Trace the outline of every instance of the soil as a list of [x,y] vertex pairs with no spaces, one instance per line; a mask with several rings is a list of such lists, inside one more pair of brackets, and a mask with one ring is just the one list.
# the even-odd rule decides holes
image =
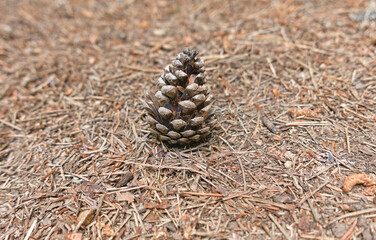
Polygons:
[[[324,0],[195,1],[75,0],[2,0],[0,7],[0,239],[373,239],[376,234],[376,202],[374,180],[376,171],[376,1]],[[141,99],[145,99],[145,90],[156,89],[156,81],[165,67],[185,46],[197,49],[205,60],[209,86],[216,100],[214,108],[220,124],[208,139],[195,145],[181,147],[169,146],[156,140],[150,133]],[[342,190],[343,183],[349,175],[351,182]]]

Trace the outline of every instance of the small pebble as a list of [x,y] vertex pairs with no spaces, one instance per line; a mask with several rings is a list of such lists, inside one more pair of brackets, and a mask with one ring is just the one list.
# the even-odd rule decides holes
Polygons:
[[155,29],[153,32],[154,35],[157,36],[162,36],[166,35],[167,32],[166,29]]
[[372,234],[369,228],[365,229],[362,233],[362,236],[364,240],[373,240],[376,238],[373,238]]
[[262,140],[258,139],[256,142],[257,147],[258,146],[261,146],[263,144]]
[[12,27],[6,24],[0,24],[0,30],[5,32],[8,33],[12,32],[13,28],[12,30]]
[[293,163],[291,162],[293,161],[286,161],[284,164],[285,168],[290,169],[291,168]]
[[291,160],[295,158],[295,154],[294,154],[290,151],[286,151],[284,155],[285,158]]
[[332,231],[335,237],[339,238],[343,236],[347,231],[347,225],[343,223],[337,223],[332,229]]
[[364,217],[359,217],[357,222],[357,226],[360,227],[366,227],[367,225],[367,219]]

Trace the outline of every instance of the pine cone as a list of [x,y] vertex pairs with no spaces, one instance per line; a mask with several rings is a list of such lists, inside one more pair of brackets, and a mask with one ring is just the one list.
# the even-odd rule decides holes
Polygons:
[[187,144],[198,141],[209,135],[218,120],[215,119],[211,120],[213,113],[211,109],[213,102],[213,98],[209,93],[211,92],[206,85],[206,77],[204,65],[204,61],[201,57],[197,57],[198,51],[184,48],[182,52],[177,55],[175,60],[169,65],[164,68],[164,72],[157,81],[157,85],[159,89],[155,94],[151,92],[146,94],[147,98],[152,102],[143,102],[148,113],[146,119],[151,127],[150,131],[161,141],[166,141],[170,144]]

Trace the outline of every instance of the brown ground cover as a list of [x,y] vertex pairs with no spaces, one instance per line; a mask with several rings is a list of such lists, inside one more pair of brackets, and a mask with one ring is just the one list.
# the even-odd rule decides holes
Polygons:
[[[376,169],[376,5],[374,1],[283,0],[267,1],[170,1],[2,0],[0,7],[0,239],[253,239],[372,239],[376,234],[375,190],[372,182]],[[196,47],[205,61],[211,89],[216,98],[215,108],[219,124],[218,128],[206,142],[182,148],[167,146],[156,141],[150,134],[141,102],[146,89],[155,89],[155,83],[162,70],[184,46]],[[341,186],[347,176],[364,172],[371,182],[370,189],[359,184],[344,194]]]

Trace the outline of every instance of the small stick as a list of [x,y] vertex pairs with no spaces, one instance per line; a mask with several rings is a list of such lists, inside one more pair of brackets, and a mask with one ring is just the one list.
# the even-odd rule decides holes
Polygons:
[[361,119],[365,121],[368,121],[368,118],[365,116],[350,109],[346,107],[344,109],[349,112],[353,114]]
[[37,221],[37,219],[35,219],[32,224],[29,230],[28,230],[27,234],[24,239],[24,240],[28,240],[34,229],[36,225]]
[[141,186],[131,187],[130,188],[128,187],[113,188],[109,188],[105,190],[108,192],[125,192],[134,190],[139,189],[145,188],[149,190],[154,190],[161,191],[160,189],[153,187],[152,187],[145,185],[139,185]]
[[175,220],[171,215],[169,211],[167,209],[163,210],[166,212],[172,222],[176,228],[177,230],[179,227]]
[[119,160],[115,160],[113,161],[118,161],[128,165],[136,165],[146,167],[158,168],[162,169],[166,169],[183,170],[187,170],[193,172],[198,173],[204,176],[207,176],[208,174],[204,172],[202,172],[198,170],[188,167],[179,167],[167,165],[157,165],[142,163],[137,162],[123,161]]
[[249,133],[247,129],[245,127],[243,122],[239,116],[238,115],[238,119],[240,123],[246,134],[248,134]]
[[52,170],[43,177],[42,176],[41,181],[44,181],[46,179],[57,170],[55,169]]
[[145,231],[145,227],[143,223],[142,218],[140,216],[139,211],[138,211],[136,206],[134,202],[132,202],[132,207],[134,210],[135,216],[135,220],[136,224],[138,222],[140,225],[143,231]]
[[316,193],[331,181],[332,180],[328,180],[326,181],[316,189],[312,192],[307,195],[299,202],[298,206],[301,206],[305,201]]
[[294,122],[286,123],[285,126],[327,126],[331,125],[329,123],[325,121],[321,122],[305,121],[303,122]]
[[328,108],[334,112],[336,111],[336,108],[330,103],[326,97],[323,97],[324,104],[325,103],[328,107]]
[[259,129],[261,114],[258,110],[256,126],[254,130],[253,134],[251,138],[255,136],[257,133]]
[[348,131],[348,126],[345,131],[346,135],[347,149],[348,153],[351,153],[350,146],[349,136]]
[[273,66],[271,61],[270,58],[266,58],[267,61],[273,74],[273,77],[277,78],[276,70],[275,70],[274,66]]
[[309,206],[310,207],[314,218],[316,222],[321,223],[320,217],[318,213],[314,207],[311,199],[307,199],[307,202]]
[[241,159],[237,158],[239,162],[239,164],[241,168],[243,179],[244,187],[244,191],[246,191],[247,187],[247,185],[245,173],[243,165]]
[[376,207],[372,208],[371,208],[358,211],[357,212],[353,212],[339,216],[340,217],[335,218],[329,222],[326,226],[326,227],[331,224],[342,219],[349,218],[349,217],[353,217],[368,213],[375,212],[376,212]]
[[126,68],[139,71],[145,72],[158,73],[162,73],[163,71],[164,70],[154,69],[148,69],[140,67],[134,66],[125,66]]
[[96,212],[94,219],[97,219],[101,211],[103,203],[103,201],[106,195],[106,193],[102,194],[99,200],[99,202]]
[[313,69],[310,62],[308,62],[309,70],[311,79],[313,84],[316,91],[318,90],[318,85],[313,75]]
[[278,228],[282,233],[285,237],[286,239],[291,240],[290,236],[287,233],[283,228],[277,221],[274,216],[270,213],[268,215],[271,220],[275,223]]
[[236,152],[236,150],[231,146],[229,142],[220,136],[219,137],[220,139],[228,145],[233,152]]
[[332,164],[330,165],[324,169],[318,172],[312,176],[304,180],[307,181],[308,181],[320,175],[325,172],[337,164]]
[[[319,240],[324,239],[320,236],[311,235],[305,234],[299,234],[300,237],[304,239],[310,239]],[[329,237],[325,237],[325,240],[336,240],[336,238]]]
[[[296,207],[283,204],[270,201],[261,199],[258,199],[251,196],[245,195],[246,196],[241,196],[242,198],[246,198],[250,200],[252,202],[256,202],[270,205],[278,207],[285,210],[294,210],[294,208]],[[227,199],[225,198],[222,200],[224,201]]]
[[132,216],[133,215],[129,215],[124,221],[119,228],[120,230],[115,240],[120,240],[121,237],[126,229],[127,228],[124,228],[125,225],[129,220]]
[[24,130],[20,128],[13,124],[9,123],[4,120],[0,119],[0,122],[3,123],[3,124],[13,128],[19,131],[23,131]]
[[350,237],[354,231],[357,223],[357,219],[355,219],[355,220],[349,229],[346,233],[346,234],[342,236],[341,240],[346,240],[350,239]]
[[208,193],[192,192],[181,192],[181,194],[190,195],[202,196],[215,197],[223,197],[223,195],[221,194]]
[[362,143],[370,146],[376,148],[376,145],[371,143],[365,142]]

